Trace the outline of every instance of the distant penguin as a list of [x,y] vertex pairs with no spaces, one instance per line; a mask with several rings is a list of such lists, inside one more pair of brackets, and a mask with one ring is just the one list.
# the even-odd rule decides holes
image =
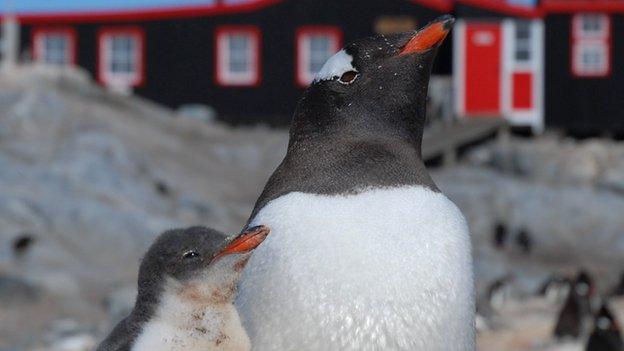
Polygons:
[[568,296],[559,314],[556,326],[554,332],[555,337],[560,338],[568,337],[577,338],[581,336],[587,331],[588,323],[588,319],[591,319],[592,314],[591,307],[591,300],[594,290],[593,282],[588,273],[581,271],[572,283]]
[[506,243],[507,237],[507,227],[502,223],[500,222],[495,225],[492,238],[492,243],[495,249],[503,249]]
[[569,293],[571,286],[572,281],[568,278],[554,275],[546,279],[542,284],[538,290],[537,294],[546,298],[549,302],[554,303],[559,303],[566,299]]
[[232,240],[221,233],[204,227],[195,227],[168,231],[159,236],[143,258],[139,271],[137,299],[133,311],[113,329],[111,333],[98,347],[97,351],[190,351],[233,350],[242,351],[250,349],[249,339],[241,323],[233,303],[237,281],[253,250],[265,239],[269,231],[265,226],[252,227]]
[[525,255],[527,255],[531,253],[533,245],[533,240],[529,233],[528,229],[522,227],[516,237],[516,243],[517,245]]
[[15,258],[18,259],[22,257],[30,250],[32,246],[35,241],[35,235],[29,232],[21,232],[17,237],[13,239],[12,244],[12,251]]
[[475,350],[475,311],[471,248],[467,224],[461,212],[437,187],[426,170],[421,153],[427,91],[431,68],[438,47],[449,31],[455,19],[445,15],[419,31],[370,37],[352,42],[327,61],[298,103],[291,126],[289,144],[285,158],[270,178],[251,215],[249,225],[264,223],[271,227],[272,234],[252,257],[242,278],[236,303],[255,350]]
[[586,351],[624,351],[624,346],[619,325],[613,314],[609,309],[605,303],[594,318],[594,328],[588,340],[587,344]]
[[620,296],[624,296],[624,274],[623,272],[620,276],[619,282],[617,284],[610,292],[609,295],[611,296],[615,296],[619,297]]

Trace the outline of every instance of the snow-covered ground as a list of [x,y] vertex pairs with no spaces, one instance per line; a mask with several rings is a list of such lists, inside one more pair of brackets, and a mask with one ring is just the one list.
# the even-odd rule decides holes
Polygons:
[[[172,227],[205,224],[230,233],[240,230],[266,180],[285,152],[288,132],[255,127],[237,129],[177,116],[174,112],[134,97],[120,96],[103,91],[78,72],[56,72],[27,68],[10,74],[0,73],[0,350],[87,350],[125,313],[133,301],[138,261],[155,234]],[[605,292],[618,278],[624,259],[624,146],[608,140],[570,141],[550,135],[534,139],[514,139],[506,146],[494,142],[472,150],[459,167],[432,172],[441,189],[456,202],[469,219],[473,240],[479,297],[484,297],[489,286],[498,279],[507,278],[513,297],[499,314],[487,314],[498,321],[496,328],[479,333],[480,350],[549,350],[549,336],[557,307],[532,296],[541,282],[552,274],[573,274],[582,266],[594,273],[600,290]],[[507,239],[501,249],[492,245],[493,227],[499,222],[507,225]],[[530,239],[528,253],[517,239],[523,230]]]

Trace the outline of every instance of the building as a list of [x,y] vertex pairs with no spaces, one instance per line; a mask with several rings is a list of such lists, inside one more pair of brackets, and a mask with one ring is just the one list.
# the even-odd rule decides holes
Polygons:
[[[235,124],[263,121],[273,125],[288,125],[298,97],[325,60],[341,48],[344,42],[374,33],[415,29],[449,10],[448,3],[441,0],[392,0],[378,1],[258,0],[228,5],[218,2],[209,5],[139,10],[85,13],[20,14],[22,56],[31,56],[35,61],[57,64],[79,65],[89,71],[101,83],[118,90],[131,89],[138,94],[172,107],[193,103],[213,105],[221,118]],[[449,75],[451,68],[450,43],[447,43],[436,71]]]
[[251,0],[241,3],[214,2],[207,5],[81,13],[18,13],[21,26],[21,55],[40,62],[84,67],[102,84],[118,90],[132,90],[142,96],[173,107],[191,103],[213,105],[221,118],[233,124],[263,122],[275,125],[288,124],[297,98],[324,61],[346,42],[367,35],[414,29],[445,13],[454,13],[458,20],[453,40],[444,42],[433,74],[446,75],[453,73],[454,109],[459,118],[507,118],[513,125],[529,127],[538,132],[550,127],[561,128],[574,133],[624,133],[624,0],[542,0],[538,5],[528,0],[391,0],[377,1]]
[[624,135],[624,0],[543,0],[540,5],[531,7],[516,6],[502,2],[483,0],[460,0],[455,7],[455,14],[461,19],[454,32],[454,66],[455,108],[458,115],[468,118],[487,116],[504,116],[514,125],[529,126],[538,132],[547,127],[562,129],[576,135],[589,135],[609,133],[619,136]]

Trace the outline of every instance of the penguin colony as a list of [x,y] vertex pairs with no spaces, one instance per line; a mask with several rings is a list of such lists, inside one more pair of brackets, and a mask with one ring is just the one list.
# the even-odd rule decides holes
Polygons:
[[[441,193],[425,169],[421,154],[427,92],[431,69],[438,47],[450,30],[455,19],[445,15],[419,31],[369,37],[349,44],[327,61],[299,102],[292,122],[287,154],[264,188],[240,237],[231,242],[215,230],[196,228],[167,232],[158,239],[145,256],[139,273],[139,293],[134,311],[114,329],[98,350],[248,350],[426,350],[475,350],[475,309],[471,249],[467,223],[458,208]],[[237,299],[233,292],[240,277]],[[250,245],[247,237],[259,238]]]

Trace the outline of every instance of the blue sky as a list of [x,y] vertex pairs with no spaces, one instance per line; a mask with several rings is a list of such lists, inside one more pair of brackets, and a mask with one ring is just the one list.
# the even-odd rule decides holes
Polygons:
[[[28,12],[71,11],[106,10],[115,9],[131,9],[136,8],[178,6],[185,5],[211,4],[214,0],[0,0],[1,4],[1,11],[4,12],[7,8],[11,7],[18,13]],[[536,0],[507,0],[508,2],[520,5],[533,5]],[[223,0],[228,3],[240,3],[254,0]],[[332,1],[340,1],[338,0],[329,0]]]
[[[3,13],[8,7],[12,7],[18,13],[23,12],[76,11],[102,10],[117,9],[125,9],[153,7],[161,7],[187,5],[209,4],[213,3],[213,0],[1,0]],[[239,3],[251,0],[225,0],[229,3]]]

